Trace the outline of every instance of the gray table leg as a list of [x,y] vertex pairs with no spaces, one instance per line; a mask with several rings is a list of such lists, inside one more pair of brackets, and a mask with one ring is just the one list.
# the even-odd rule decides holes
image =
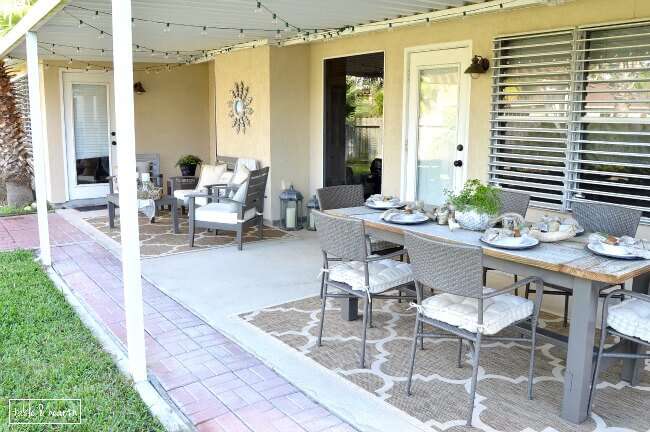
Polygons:
[[343,320],[349,321],[353,321],[358,319],[358,298],[351,298],[349,299],[345,298],[341,300],[341,316]]
[[581,423],[587,419],[588,401],[592,376],[595,327],[596,316],[598,303],[598,291],[592,285],[591,281],[575,278],[574,283],[567,361],[567,367],[565,372],[564,391],[561,413],[562,418],[576,424]]
[[173,199],[172,201],[171,208],[172,217],[173,225],[173,231],[176,235],[180,232],[179,228],[178,211],[178,205],[177,200]]
[[[629,382],[632,386],[638,385],[640,377],[640,373],[644,364],[644,359],[625,359],[621,378],[624,380]],[[633,279],[632,291],[645,294],[650,293],[650,273],[648,274],[640,275]],[[643,348],[639,346],[639,344],[627,341],[626,344],[626,351],[632,353],[641,353]]]
[[108,201],[107,203],[109,222],[109,228],[113,229],[115,226],[115,205],[110,201]]

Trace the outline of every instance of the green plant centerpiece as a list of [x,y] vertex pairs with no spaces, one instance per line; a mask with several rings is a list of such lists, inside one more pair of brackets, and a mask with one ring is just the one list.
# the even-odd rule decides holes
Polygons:
[[182,177],[183,176],[195,176],[196,170],[197,165],[201,164],[202,160],[198,156],[192,155],[184,155],[177,161],[176,166],[180,167]]
[[493,186],[482,184],[478,179],[471,179],[466,182],[462,190],[457,194],[447,191],[448,200],[455,210],[455,218],[462,228],[471,230],[484,231],[488,226],[491,218],[498,215],[500,208],[500,202],[499,189]]

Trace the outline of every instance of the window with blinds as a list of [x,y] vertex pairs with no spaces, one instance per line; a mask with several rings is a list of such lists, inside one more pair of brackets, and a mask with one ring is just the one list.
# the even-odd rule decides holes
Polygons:
[[530,194],[534,205],[554,209],[570,209],[572,201],[581,200],[612,203],[642,209],[645,222],[650,221],[650,23],[635,23],[497,38],[494,42],[494,63],[489,171],[490,182],[506,189],[525,191]]

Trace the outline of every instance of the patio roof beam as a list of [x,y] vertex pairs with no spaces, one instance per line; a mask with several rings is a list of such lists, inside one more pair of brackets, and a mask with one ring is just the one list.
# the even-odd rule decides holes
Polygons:
[[147,380],[145,349],[143,306],[139,237],[135,137],[133,83],[133,67],[131,11],[131,1],[112,0],[113,57],[116,130],[116,137],[119,143],[117,154],[119,173],[118,178],[119,194],[121,247],[124,295],[125,299],[126,325],[129,368],[135,382]]
[[41,80],[38,56],[38,42],[36,33],[31,31],[26,33],[26,52],[31,130],[31,136],[34,171],[34,179],[36,195],[38,227],[41,263],[46,266],[51,266],[51,251],[49,233],[47,198],[47,177],[45,161],[47,153],[47,143],[43,131],[43,118],[41,108]]

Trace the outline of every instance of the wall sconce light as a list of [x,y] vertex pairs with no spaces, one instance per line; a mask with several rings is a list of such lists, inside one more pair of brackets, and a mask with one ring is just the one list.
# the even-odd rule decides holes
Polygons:
[[488,59],[482,56],[474,55],[471,61],[471,64],[465,71],[466,74],[470,74],[473,79],[479,78],[479,75],[486,73],[489,68],[490,64]]
[[138,81],[139,82],[134,83],[133,89],[136,94],[140,95],[145,93],[146,91],[144,88],[142,83]]

